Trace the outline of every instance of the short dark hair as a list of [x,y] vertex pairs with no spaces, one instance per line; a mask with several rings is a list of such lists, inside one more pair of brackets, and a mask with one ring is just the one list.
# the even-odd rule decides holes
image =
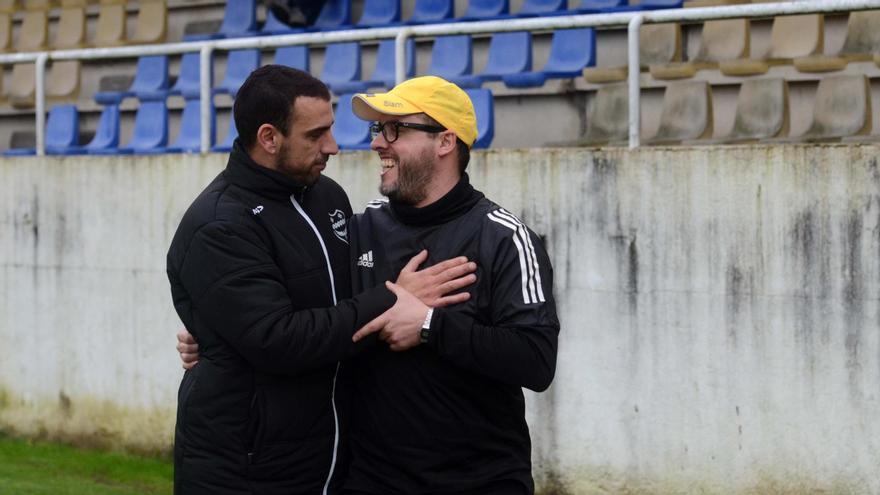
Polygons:
[[246,149],[250,149],[256,141],[256,133],[260,126],[267,123],[273,125],[286,136],[289,131],[289,123],[293,121],[292,107],[297,97],[312,97],[330,101],[330,92],[323,82],[304,71],[280,65],[266,65],[253,71],[240,88],[234,101],[233,114],[241,145]]
[[[470,151],[469,146],[465,143],[456,135],[456,145],[460,173],[464,173],[468,165],[470,157]],[[422,119],[425,124],[440,127],[445,127],[427,114],[421,114]]]

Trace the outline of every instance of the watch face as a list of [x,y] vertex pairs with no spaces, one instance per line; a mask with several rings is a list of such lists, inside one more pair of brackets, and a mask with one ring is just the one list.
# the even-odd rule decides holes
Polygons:
[[420,331],[420,342],[425,345],[428,341],[430,333],[430,329],[428,328],[422,328]]

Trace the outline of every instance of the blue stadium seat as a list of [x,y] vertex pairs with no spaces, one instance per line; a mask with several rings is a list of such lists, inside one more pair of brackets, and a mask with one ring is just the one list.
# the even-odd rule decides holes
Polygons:
[[359,84],[361,76],[361,48],[358,42],[330,43],[326,48],[323,67],[320,78],[335,93],[341,93],[337,88],[355,87],[349,92],[358,92],[365,89],[363,84]]
[[[569,4],[570,10],[583,14],[605,13],[640,10],[639,5],[628,5],[626,0],[582,0],[577,4]],[[572,0],[574,3],[578,0]]]
[[133,135],[126,147],[118,148],[89,149],[89,153],[100,154],[110,154],[155,153],[157,149],[166,148],[168,136],[168,110],[164,100],[149,100],[140,102],[135,118]]
[[232,37],[253,36],[257,34],[256,29],[256,9],[255,0],[231,0],[226,2],[224,17],[223,21],[217,33],[218,37]]
[[472,147],[476,148],[489,148],[494,136],[494,107],[493,96],[490,90],[481,88],[479,89],[465,89],[471,100],[474,106],[477,121],[478,135]]
[[502,78],[505,84],[510,87],[533,87],[542,86],[548,78],[572,78],[581,76],[584,68],[595,64],[595,31],[591,28],[582,28],[580,29],[568,29],[555,31],[552,39],[550,53],[547,63],[542,70],[530,72],[504,75]]
[[276,50],[275,55],[274,64],[283,65],[309,72],[310,65],[309,60],[309,49],[307,45],[295,45],[291,46],[281,47]]
[[[175,142],[166,148],[159,147],[152,151],[157,152],[179,153],[181,152],[198,153],[201,149],[201,100],[197,99],[187,99],[181,117],[179,134]],[[216,129],[216,113],[213,103],[210,104],[210,123],[209,146],[213,145],[215,141]]]
[[260,66],[261,54],[259,49],[243,49],[228,52],[227,64],[224,79],[218,86],[213,89],[214,94],[228,94],[234,99],[238,90],[253,70],[257,69]]
[[[370,80],[389,89],[395,85],[395,40],[382,40],[379,45],[376,58],[376,66]],[[406,64],[405,71],[406,78],[414,77],[415,73],[415,40],[410,37],[407,41],[406,52]]]
[[401,20],[401,5],[400,0],[364,0],[363,11],[361,16],[356,25],[358,27],[370,27],[385,26],[399,24]]
[[490,41],[487,65],[481,73],[470,76],[462,76],[453,81],[463,87],[477,87],[486,81],[500,80],[506,75],[518,74],[531,71],[532,65],[532,45],[530,32],[522,31],[521,32],[495,33]]
[[[53,107],[50,111],[46,122],[45,135],[46,154],[82,154],[82,149],[79,145],[79,118],[76,104],[64,104]],[[34,148],[12,148],[3,153],[7,156],[20,156],[35,155],[36,151]]]
[[467,9],[463,16],[455,20],[477,20],[500,19],[510,17],[509,12],[509,0],[469,0]]
[[313,29],[321,31],[339,29],[347,29],[352,27],[351,12],[351,0],[327,0],[314,24]]
[[238,136],[237,128],[235,124],[234,116],[230,114],[229,122],[228,131],[224,140],[222,143],[217,144],[211,148],[211,151],[216,152],[228,152],[232,149],[234,141]]
[[453,20],[454,10],[454,4],[453,0],[416,0],[413,13],[408,23],[412,24],[433,23],[449,22]]
[[658,9],[681,8],[683,4],[683,0],[644,0],[639,3],[639,7],[644,10]]
[[166,99],[168,92],[169,83],[168,68],[169,62],[167,55],[143,56],[138,59],[135,76],[131,86],[124,92],[97,92],[93,97],[98,103],[117,102],[128,97],[136,97],[140,99]]
[[278,19],[270,10],[267,10],[265,21],[258,34],[265,35],[290,34],[304,31],[304,29],[291,27]]
[[107,104],[104,108],[101,114],[98,126],[93,139],[85,146],[84,150],[88,153],[94,153],[98,150],[116,149],[119,145],[120,123],[120,112],[118,104]]
[[568,13],[568,0],[525,0],[516,15],[521,17],[534,16],[563,15]]
[[180,66],[180,73],[175,83],[169,91],[169,95],[179,95],[185,98],[198,98],[200,94],[199,77],[200,79],[200,55],[197,51],[196,53],[186,53],[182,55]]
[[432,49],[431,62],[426,74],[438,76],[460,85],[458,80],[471,75],[473,62],[472,53],[472,38],[468,35],[452,35],[435,37]]
[[332,132],[336,139],[338,146],[342,149],[369,149],[371,140],[369,128],[369,123],[359,118],[353,113],[351,101],[353,94],[343,94],[339,96],[335,116],[335,121],[333,127]]

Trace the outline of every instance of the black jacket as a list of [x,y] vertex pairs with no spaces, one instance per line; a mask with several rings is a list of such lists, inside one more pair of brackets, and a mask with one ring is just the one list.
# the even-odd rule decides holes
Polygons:
[[520,483],[522,493],[533,493],[529,432],[524,416],[524,400],[521,386],[540,392],[550,386],[555,370],[559,326],[552,291],[552,269],[541,240],[517,218],[472,189],[466,175],[452,191],[432,205],[419,209],[382,201],[372,202],[363,214],[352,218],[355,293],[387,279],[394,279],[406,262],[423,248],[430,252],[426,266],[462,254],[477,263],[477,283],[467,289],[472,297],[465,303],[434,311],[429,342],[404,352],[391,352],[384,343],[350,361],[354,382],[352,410],[352,463],[345,487],[377,495],[481,493],[486,486],[507,480]]
[[382,286],[350,298],[350,260],[346,221],[352,212],[346,194],[335,182],[323,176],[311,187],[300,186],[282,174],[257,165],[236,143],[225,170],[198,196],[183,217],[169,249],[167,267],[174,304],[180,318],[200,344],[200,362],[185,374],[180,387],[175,442],[175,492],[179,494],[320,494],[338,487],[341,449],[336,391],[338,361],[352,353],[351,337],[355,330],[391,306],[395,297]]

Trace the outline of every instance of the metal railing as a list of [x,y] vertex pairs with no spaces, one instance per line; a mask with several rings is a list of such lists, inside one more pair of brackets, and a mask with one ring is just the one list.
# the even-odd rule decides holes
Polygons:
[[754,18],[816,13],[828,13],[880,9],[880,0],[812,0],[777,3],[732,5],[727,6],[546,17],[379,28],[200,41],[180,43],[9,54],[0,56],[0,64],[35,62],[35,118],[37,155],[45,154],[45,71],[48,60],[91,60],[121,58],[133,58],[148,55],[171,55],[200,52],[201,152],[208,152],[210,147],[211,59],[214,50],[233,50],[249,48],[274,48],[293,45],[320,45],[339,42],[395,39],[396,79],[398,83],[405,79],[405,45],[409,37],[432,37],[444,35],[546,30],[589,27],[628,27],[629,145],[631,149],[640,146],[640,83],[639,28],[643,23],[690,22],[736,18]]

